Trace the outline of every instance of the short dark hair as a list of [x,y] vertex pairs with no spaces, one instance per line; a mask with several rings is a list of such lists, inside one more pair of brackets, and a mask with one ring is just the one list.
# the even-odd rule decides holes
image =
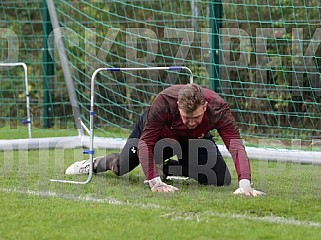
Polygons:
[[180,90],[178,94],[178,104],[179,108],[189,113],[191,113],[197,109],[200,105],[204,105],[206,101],[205,96],[203,92],[202,87],[197,84],[193,83],[191,84],[187,84],[181,89]]

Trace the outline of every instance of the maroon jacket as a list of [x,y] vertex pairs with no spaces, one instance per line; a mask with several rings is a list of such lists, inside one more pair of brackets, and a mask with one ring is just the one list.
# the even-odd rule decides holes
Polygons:
[[177,103],[179,90],[185,85],[174,85],[159,93],[154,100],[150,108],[144,128],[140,138],[140,142],[138,146],[139,152],[139,157],[141,165],[147,180],[159,176],[153,155],[153,149],[158,140],[164,138],[170,138],[182,141],[190,139],[197,139],[201,138],[211,130],[216,129],[221,137],[232,156],[239,179],[247,179],[251,180],[251,173],[249,161],[236,124],[234,119],[226,102],[215,92],[205,88],[203,89],[208,105],[201,124],[194,129],[190,130],[184,125],[180,117]]

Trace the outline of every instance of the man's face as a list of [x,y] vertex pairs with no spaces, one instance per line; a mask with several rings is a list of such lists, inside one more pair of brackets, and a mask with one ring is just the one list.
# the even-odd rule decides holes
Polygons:
[[179,112],[184,125],[189,129],[194,129],[201,123],[205,112],[207,107],[207,102],[203,105],[201,105],[192,112],[190,113],[188,113],[182,109],[179,108]]

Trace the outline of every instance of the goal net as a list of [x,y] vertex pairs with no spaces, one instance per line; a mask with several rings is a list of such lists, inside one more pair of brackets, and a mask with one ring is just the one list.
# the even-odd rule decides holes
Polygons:
[[[2,28],[11,29],[19,38],[19,61],[30,65],[29,84],[39,91],[33,97],[39,100],[35,105],[31,97],[31,113],[42,122],[38,126],[44,133],[51,129],[64,127],[64,132],[71,136],[79,135],[80,120],[88,127],[90,112],[90,79],[97,68],[153,67],[186,66],[193,72],[194,82],[217,91],[229,104],[238,124],[246,145],[254,153],[251,157],[263,157],[299,161],[321,159],[318,154],[320,150],[321,116],[320,44],[321,40],[320,21],[321,10],[319,1],[280,1],[254,0],[243,2],[224,0],[205,1],[187,0],[178,1],[158,0],[56,1],[4,1],[0,7],[3,17],[1,21]],[[160,91],[169,85],[188,82],[188,77],[186,73],[159,71],[137,71],[132,73],[116,72],[102,73],[97,78],[95,129],[98,136],[109,138],[121,137],[126,138],[136,119],[143,110]],[[1,45],[4,53],[8,51],[8,45],[6,41]],[[54,9],[57,18],[52,17]],[[265,151],[257,154],[258,149]],[[55,30],[59,25],[59,33]],[[307,151],[307,155],[300,154]]]

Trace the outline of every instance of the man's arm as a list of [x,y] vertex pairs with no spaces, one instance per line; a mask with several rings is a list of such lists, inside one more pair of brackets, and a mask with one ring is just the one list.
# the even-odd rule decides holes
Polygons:
[[154,158],[154,153],[153,155],[154,148],[157,142],[160,137],[162,130],[166,124],[166,117],[167,111],[165,103],[161,96],[158,96],[154,101],[152,105],[149,110],[143,131],[142,132],[138,146],[138,154],[141,165],[144,173],[147,180],[150,180],[158,176],[159,176]]
[[147,181],[150,187],[153,192],[174,192],[178,190],[178,188],[168,185],[162,181],[157,170],[153,152],[157,141],[158,141],[165,126],[170,112],[165,100],[159,95],[154,101],[151,107],[147,116],[146,122],[138,145],[138,154],[141,165]]
[[234,194],[239,195],[252,196],[256,196],[265,195],[265,193],[257,190],[253,189],[251,185],[251,172],[250,163],[243,143],[240,137],[240,134],[233,116],[229,108],[227,108],[221,119],[217,123],[217,128],[220,135],[224,143],[232,156],[238,176],[239,184],[239,188],[234,191]]
[[251,172],[250,163],[243,143],[241,139],[240,134],[233,116],[232,115],[231,111],[227,108],[221,118],[216,124],[216,128],[224,143],[231,155],[233,159],[238,176],[238,180],[245,179],[251,180]]

